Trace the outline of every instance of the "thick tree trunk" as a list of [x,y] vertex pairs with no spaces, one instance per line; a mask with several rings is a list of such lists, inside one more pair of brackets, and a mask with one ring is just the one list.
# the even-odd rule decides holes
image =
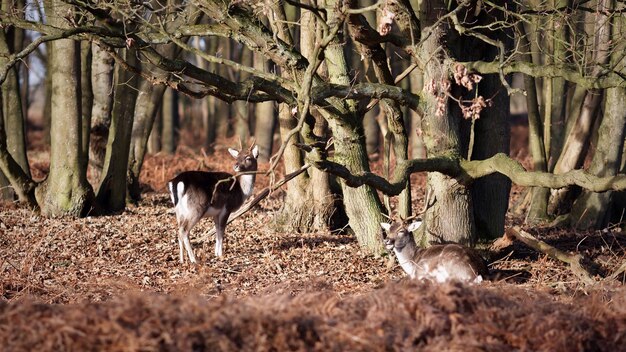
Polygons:
[[[446,47],[445,38],[450,29],[447,23],[443,22],[434,27],[430,35],[425,41],[419,54],[427,64],[424,70],[424,82],[426,87],[421,104],[424,112],[424,119],[422,123],[424,130],[424,141],[427,148],[429,157],[460,155],[459,132],[459,126],[458,117],[453,115],[450,110],[450,103],[446,93],[447,87],[451,84],[443,66],[446,52],[440,49]],[[473,244],[475,240],[475,230],[471,194],[469,189],[452,178],[440,173],[428,173],[428,186],[430,197],[430,203],[424,217],[426,235],[421,241],[425,244],[432,242],[455,242],[465,244]],[[422,2],[422,23],[425,28],[435,24],[446,8],[445,2],[441,1]]]
[[[283,226],[287,229],[291,228],[300,231],[306,231],[310,228],[312,221],[314,215],[311,210],[312,205],[308,203],[307,190],[309,186],[309,176],[305,173],[297,177],[288,184],[283,207],[275,219],[275,224],[279,226]],[[292,45],[294,41],[286,25],[285,21],[286,17],[282,3],[271,3],[272,12],[268,14],[269,21],[274,32],[278,34],[279,38]],[[283,155],[283,160],[286,175],[301,168],[303,164],[303,159],[301,151],[293,144],[299,142],[299,135],[297,134],[288,142]],[[297,126],[297,121],[293,115],[289,106],[285,104],[280,104],[279,109],[279,129],[283,144],[285,143],[285,139],[289,132]],[[290,73],[283,71],[281,75],[286,78],[291,78]]]
[[[97,192],[97,201],[104,212],[117,212],[123,210],[126,204],[127,172],[132,126],[134,117],[135,105],[137,98],[138,76],[125,70],[121,66],[117,66],[115,74],[115,89],[111,123],[101,182]],[[134,66],[137,62],[137,54],[131,49],[123,49],[126,62]]]
[[[375,190],[368,186],[353,188],[346,185],[344,181],[341,181],[344,205],[349,219],[349,224],[362,248],[373,253],[380,253],[382,249],[380,222],[384,221],[382,205]],[[329,119],[329,126],[333,134],[335,149],[335,160],[348,168],[351,172],[356,173],[369,170],[362,120],[356,113],[357,107],[355,101],[344,101],[344,108],[347,112],[340,118],[336,116]],[[328,69],[329,79],[331,83],[350,85],[350,79],[342,46],[342,38],[339,36],[332,41],[325,51],[325,64]],[[327,1],[326,6],[334,7],[334,1]],[[329,19],[334,17],[332,10],[329,14]]]
[[[488,74],[469,92],[466,87],[459,87],[460,92],[452,95],[456,96],[463,94],[467,100],[471,100],[477,96],[481,96],[486,99],[491,99],[492,105],[484,109],[477,120],[465,119],[460,110],[456,108],[452,110],[457,118],[463,122],[461,132],[464,137],[463,144],[467,141],[468,153],[472,160],[483,160],[499,153],[509,154],[510,142],[510,99],[498,74]],[[504,175],[494,174],[475,181],[471,187],[474,219],[477,232],[482,239],[493,239],[499,237],[504,233],[505,217],[508,207],[511,182]],[[500,54],[498,48],[472,36],[453,36],[457,40],[450,42],[451,49],[459,48],[458,55],[462,61],[491,60]],[[470,7],[460,15],[469,23],[474,23],[476,27],[487,26],[493,23],[505,20],[506,14],[494,10],[487,13],[480,13],[476,16],[477,7]],[[485,31],[482,34],[502,43],[503,50],[508,51],[513,47],[512,39],[513,35],[512,31],[506,29]],[[475,137],[472,145],[471,136],[472,132]]]
[[[52,42],[51,46],[53,60],[49,62],[49,68],[51,72],[51,113],[52,117],[50,131],[51,144],[50,171],[48,177],[37,187],[36,192],[37,201],[44,215],[51,216],[71,215],[76,216],[85,215],[89,209],[90,203],[93,197],[93,193],[86,179],[87,160],[83,158],[81,153],[82,141],[80,69],[80,43],[69,39],[63,39]],[[65,16],[74,9],[61,1],[53,0],[45,3],[47,17],[50,24],[59,27],[67,27]]]

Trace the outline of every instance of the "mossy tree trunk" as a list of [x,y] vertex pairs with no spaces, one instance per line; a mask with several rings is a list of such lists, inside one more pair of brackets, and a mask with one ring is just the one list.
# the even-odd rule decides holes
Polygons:
[[[341,183],[344,203],[350,226],[354,232],[361,247],[373,253],[380,253],[382,249],[380,222],[384,221],[382,204],[375,190],[368,186],[356,188],[348,187],[342,179]],[[362,120],[357,113],[357,105],[355,101],[344,101],[342,107],[344,112],[342,116],[331,116],[327,118],[334,138],[335,153],[334,158],[336,162],[340,163],[354,173],[370,170],[366,151],[363,125]],[[339,35],[331,41],[325,52],[325,64],[328,69],[329,79],[331,83],[350,85],[350,78],[346,60],[342,45],[344,39]],[[326,1],[326,5],[333,9],[336,1]],[[329,11],[329,18],[337,18],[339,14]]]
[[[50,134],[51,142],[50,171],[48,177],[37,187],[36,192],[37,201],[43,214],[49,216],[56,216],[69,215],[78,216],[85,215],[89,209],[93,196],[93,192],[86,179],[86,173],[87,161],[81,152],[82,142],[80,66],[80,43],[69,39],[63,39],[52,42],[51,47],[53,60],[48,63],[51,71],[51,119]],[[73,8],[61,1],[53,0],[45,2],[47,20],[52,25],[66,29],[70,23],[64,18],[69,14],[73,13]]]

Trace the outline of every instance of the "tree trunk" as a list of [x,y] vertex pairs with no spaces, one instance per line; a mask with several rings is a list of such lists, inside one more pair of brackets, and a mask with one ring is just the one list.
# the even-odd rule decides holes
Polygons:
[[[622,160],[624,159],[623,151],[626,146],[626,88],[607,88],[605,95],[604,116],[598,129],[598,139],[594,154],[588,172],[597,176],[613,176],[620,172]],[[614,215],[622,222],[624,209],[613,209],[612,202],[615,192],[594,193],[585,190],[577,199],[573,205],[570,215],[570,224],[574,227],[580,229],[587,229],[591,228],[600,229],[605,228]],[[612,27],[614,40],[618,41],[626,31],[626,21],[622,16],[613,19]],[[623,53],[616,50],[612,55],[612,67],[620,67],[619,63],[623,58]],[[611,2],[609,9],[614,9],[615,3]],[[625,73],[626,69],[622,66],[621,73]],[[619,214],[611,214],[615,210]],[[621,5],[621,10],[625,7]]]
[[[598,89],[589,89],[584,100],[582,110],[566,139],[561,153],[554,169],[554,173],[559,174],[581,167],[588,150],[589,142],[601,102],[602,102],[603,91]],[[600,75],[601,71],[600,67],[608,63],[611,44],[611,27],[608,14],[614,7],[613,0],[602,0],[597,3],[598,11],[595,15],[595,30],[594,61],[595,65],[592,74],[596,76]],[[567,211],[571,203],[566,202],[569,192],[572,189],[568,187],[558,190],[551,200],[549,210],[555,213],[562,213]]]
[[84,155],[81,157],[88,161],[89,155],[89,149],[92,109],[94,99],[92,87],[91,77],[92,57],[91,42],[87,41],[83,41],[81,44],[81,95],[82,99],[81,103],[82,129],[82,140],[81,153]]
[[[52,56],[53,60],[48,62],[51,73],[51,118],[50,134],[51,142],[50,171],[48,177],[36,188],[36,198],[43,214],[49,216],[56,216],[67,215],[78,216],[86,214],[94,194],[86,179],[87,160],[83,158],[80,151],[82,146],[81,103],[80,70],[80,43],[69,39],[61,39],[51,43]],[[46,13],[50,25],[61,27],[67,27],[65,16],[73,11],[72,7],[59,0],[45,1]]]
[[178,104],[177,93],[167,88],[164,94],[161,108],[162,112],[161,149],[167,153],[172,154],[176,151],[177,144],[178,124],[179,119],[178,114]]
[[[255,116],[256,122],[254,135],[256,142],[259,147],[259,162],[268,162],[272,153],[274,132],[275,125],[274,104],[273,102],[264,102],[255,104]],[[261,55],[257,53],[254,53],[254,66],[258,71],[269,72],[267,60]]]
[[[139,92],[136,99],[134,113],[134,119],[130,144],[128,166],[128,196],[131,201],[138,202],[141,197],[141,192],[139,180],[140,174],[143,164],[148,142],[160,104],[166,90],[166,85],[155,85],[145,80],[139,81]],[[142,63],[142,70],[152,72],[152,75],[160,79],[167,79],[170,74],[148,63]],[[172,58],[178,56],[180,52],[180,48],[172,44],[158,48],[159,52],[165,57]]]
[[[235,132],[238,140],[247,141],[250,135],[249,120],[249,106],[247,101],[243,100],[232,102],[232,108],[234,113],[235,123]],[[232,58],[233,60],[241,63],[242,65],[250,67],[253,63],[252,52],[242,45],[236,44],[239,54]],[[245,79],[245,74],[239,73],[239,79],[240,81]]]
[[[422,116],[412,109],[410,115],[410,130],[408,133],[411,150],[411,157],[415,159],[418,158],[426,158],[427,155],[422,134]],[[410,81],[411,91],[416,92],[422,91],[423,87],[423,73],[417,69],[410,73]]]
[[[383,210],[382,205],[375,190],[368,186],[353,188],[346,185],[343,179],[340,183],[342,187],[344,205],[349,219],[349,224],[362,248],[372,253],[380,253],[382,249],[380,223],[386,219],[382,215]],[[334,138],[335,153],[334,157],[336,162],[340,163],[354,173],[370,170],[365,145],[365,141],[362,120],[356,113],[357,107],[355,101],[343,101],[345,112],[342,117],[334,116],[327,119]],[[329,79],[331,83],[350,85],[350,79],[343,49],[341,44],[343,40],[339,34],[330,44],[325,51],[325,64],[328,69]],[[334,9],[334,1],[327,1],[326,5]],[[331,10],[328,18],[337,17]]]
[[[17,66],[13,66],[7,73],[6,79],[1,86],[1,108],[4,121],[5,130],[8,131],[7,136],[7,150],[22,169],[27,176],[30,176],[30,172],[26,152],[26,137],[24,120],[25,116],[20,95],[20,87]],[[12,54],[9,41],[13,42],[16,38],[8,38],[3,29],[0,29],[0,66],[6,65],[8,61],[8,56]],[[14,193],[5,191],[11,189],[6,189],[1,193],[6,193],[7,199],[13,199]],[[4,186],[0,180],[0,187]]]
[[[563,145],[565,121],[566,85],[566,80],[562,77],[547,78],[546,81],[551,81],[551,89],[550,106],[546,105],[546,109],[550,109],[551,122],[549,127],[551,138],[549,153],[555,156],[561,153]],[[555,16],[551,16],[549,23],[549,33],[548,37],[551,40],[550,47],[552,55],[551,60],[555,65],[563,65],[567,63],[567,50],[566,46],[569,41],[568,26],[561,23]],[[564,9],[569,12],[573,5],[571,0],[553,0],[552,8]],[[571,16],[570,12],[562,16]]]
[[[97,192],[97,201],[104,212],[117,212],[123,210],[126,204],[127,174],[131,134],[137,97],[138,75],[127,71],[118,65],[114,75],[115,88],[111,123],[103,170],[102,179]],[[122,49],[125,59],[130,65],[137,66],[137,54],[131,49]]]
[[[492,104],[481,112],[478,119],[466,119],[456,105],[452,110],[458,119],[462,121],[461,130],[464,145],[467,143],[472,160],[483,160],[491,157],[498,153],[509,154],[510,142],[510,99],[498,74],[488,74],[469,92],[466,87],[459,87],[461,91],[453,96],[465,96],[465,100],[473,100],[477,95],[491,100]],[[508,207],[511,181],[503,175],[495,174],[476,180],[471,187],[474,219],[477,233],[484,239],[494,239],[502,236],[504,232],[505,218]],[[452,36],[457,39],[449,44],[453,50],[459,48],[458,56],[464,61],[491,60],[499,55],[499,49],[473,36]],[[506,14],[494,10],[487,13],[477,12],[477,8],[472,6],[463,11],[461,15],[467,22],[475,24],[478,28],[505,20]],[[480,32],[484,35],[502,43],[503,49],[508,52],[513,46],[512,40],[513,32],[507,29]],[[473,144],[471,138],[472,132],[474,136]]]
[[[453,115],[449,105],[457,102],[450,103],[446,94],[446,86],[451,85],[443,65],[447,53],[440,49],[447,46],[445,38],[451,29],[445,21],[434,27],[430,35],[425,41],[419,54],[427,64],[424,70],[424,82],[426,87],[421,104],[424,112],[424,119],[422,123],[424,140],[430,158],[447,155],[460,155],[459,132],[459,126],[458,117]],[[469,189],[452,178],[440,173],[434,172],[428,174],[428,191],[430,203],[424,216],[426,235],[422,240],[423,244],[434,242],[455,242],[463,244],[473,244],[475,240],[475,225],[474,221],[471,194]],[[446,6],[444,1],[422,2],[422,23],[425,28],[433,26],[445,12]]]
[[113,96],[114,88],[113,81],[114,59],[103,49],[98,45],[94,43],[92,46],[92,54],[91,83],[93,98],[93,102],[91,114],[92,121],[91,121],[90,144],[89,143],[90,155],[89,160],[94,181],[99,185],[106,152],[106,146],[108,138],[111,121],[111,114],[113,103]]
[[[599,129],[599,140],[588,172],[599,177],[614,176],[619,172],[626,130],[626,89],[622,88],[610,88],[606,90],[605,114]],[[587,229],[591,228],[600,229],[606,227],[611,216],[610,211],[613,192],[595,193],[584,190],[574,203],[570,216],[570,222],[573,227],[580,229]]]
[[135,107],[135,114],[131,138],[131,143],[129,151],[128,170],[128,197],[134,202],[141,200],[141,192],[139,178],[147,148],[149,138],[154,125],[156,115],[167,86],[162,85],[154,86],[149,82],[142,80],[139,85],[139,93],[136,100]]

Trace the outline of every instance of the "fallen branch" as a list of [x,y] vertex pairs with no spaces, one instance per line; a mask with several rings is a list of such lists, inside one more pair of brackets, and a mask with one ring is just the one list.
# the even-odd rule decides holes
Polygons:
[[[236,219],[247,212],[265,198],[272,192],[279,188],[285,184],[311,167],[311,164],[305,164],[298,170],[286,175],[282,180],[274,184],[264,188],[258,195],[246,203],[234,213],[231,214],[227,222],[229,224]],[[213,236],[216,232],[215,226],[207,233],[207,236]]]
[[566,253],[542,241],[535,238],[529,233],[522,230],[517,226],[505,230],[505,239],[512,240],[516,239],[539,252],[546,254],[551,258],[569,264],[570,269],[584,284],[589,285],[593,284],[596,282],[592,277],[588,270],[581,265],[582,256],[577,253]]

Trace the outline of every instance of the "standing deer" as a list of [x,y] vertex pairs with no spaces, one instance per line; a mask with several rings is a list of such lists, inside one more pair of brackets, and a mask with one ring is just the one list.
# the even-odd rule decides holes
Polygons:
[[[188,237],[192,228],[201,218],[209,216],[213,218],[216,229],[216,235],[215,256],[222,257],[222,242],[228,218],[231,213],[239,208],[252,193],[256,175],[252,173],[238,175],[222,172],[185,171],[168,182],[168,188],[174,205],[179,229],[178,235],[180,263],[184,263],[183,245],[191,263],[197,263]],[[229,153],[236,159],[234,167],[235,172],[240,173],[257,171],[258,146],[253,143],[246,152],[228,148]]]
[[397,220],[390,223],[381,223],[381,227],[385,230],[383,234],[383,241],[387,249],[394,251],[403,270],[412,278],[432,280],[436,282],[445,282],[451,280],[456,280],[471,283],[479,283],[488,276],[489,272],[485,261],[475,250],[458,244],[446,244],[434,245],[427,248],[418,248],[412,233],[420,227],[422,221],[415,221],[409,224],[406,220]]

